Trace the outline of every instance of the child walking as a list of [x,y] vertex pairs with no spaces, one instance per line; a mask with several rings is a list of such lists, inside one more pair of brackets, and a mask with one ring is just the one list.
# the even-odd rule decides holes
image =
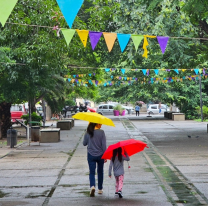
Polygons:
[[111,159],[109,167],[109,176],[111,179],[111,174],[112,168],[113,166],[113,170],[116,181],[115,188],[115,194],[118,194],[121,199],[123,197],[122,192],[123,185],[124,173],[124,169],[123,162],[124,160],[129,161],[130,159],[127,153],[125,151],[125,156],[122,155],[122,148],[120,147],[118,148],[113,150],[113,157]]

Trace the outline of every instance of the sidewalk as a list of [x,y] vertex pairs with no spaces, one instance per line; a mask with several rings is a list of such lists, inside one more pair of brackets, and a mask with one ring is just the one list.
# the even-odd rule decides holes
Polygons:
[[[142,152],[131,157],[130,164],[131,168],[129,170],[125,161],[125,172],[123,192],[124,198],[120,199],[114,196],[114,178],[108,178],[108,172],[109,160],[105,165],[104,188],[104,193],[101,195],[96,194],[95,198],[89,197],[89,171],[87,161],[87,148],[82,145],[83,135],[87,126],[87,122],[77,120],[72,130],[68,131],[61,131],[61,141],[58,143],[43,143],[45,144],[32,143],[30,147],[25,144],[16,149],[7,149],[11,152],[0,160],[0,206],[33,205],[37,206],[41,205],[62,206],[68,205],[73,206],[96,206],[116,205],[123,206],[152,206],[189,205],[200,205],[203,201],[203,205],[208,205],[200,195],[203,194],[208,197],[202,188],[207,188],[207,181],[201,182],[201,193],[190,188],[189,193],[197,192],[194,194],[185,195],[180,198],[177,192],[176,186],[180,185],[185,192],[184,185],[189,186],[187,181],[180,172],[176,176],[176,169],[167,158],[176,163],[181,162],[179,157],[175,158],[171,151],[167,152],[167,148],[160,151],[159,143],[154,134],[149,131],[147,123],[150,123],[151,127],[155,131],[165,127],[167,132],[170,124],[175,124],[175,128],[179,128],[182,123],[158,121],[159,122],[142,120],[130,122],[126,117],[114,119],[115,127],[102,126],[107,138],[107,145],[112,144],[118,141],[133,138],[148,142],[149,148]],[[207,171],[207,162],[204,166],[205,171]],[[188,172],[183,167],[185,176]],[[171,130],[170,137],[174,136]],[[162,137],[158,136],[160,141],[162,141]],[[152,142],[159,146],[156,148]],[[194,129],[195,122],[191,125]],[[151,133],[144,135],[148,131]],[[165,152],[169,154],[166,157]],[[184,153],[184,158],[186,157],[186,153]],[[177,190],[181,192],[180,187]],[[172,184],[174,182],[179,184]],[[203,166],[199,168],[203,169]]]

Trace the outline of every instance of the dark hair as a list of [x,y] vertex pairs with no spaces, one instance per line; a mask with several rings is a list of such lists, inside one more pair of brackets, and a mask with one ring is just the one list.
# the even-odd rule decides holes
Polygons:
[[113,150],[113,155],[112,160],[114,163],[115,160],[115,158],[118,154],[118,159],[121,163],[122,161],[122,148],[120,147],[118,148]]
[[94,123],[90,122],[87,128],[87,132],[90,136],[92,138],[94,134],[94,129],[97,124],[98,123]]

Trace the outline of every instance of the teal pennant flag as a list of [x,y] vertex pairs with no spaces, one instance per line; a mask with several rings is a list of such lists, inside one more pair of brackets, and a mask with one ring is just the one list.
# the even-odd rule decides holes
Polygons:
[[130,39],[131,35],[129,34],[121,34],[117,33],[117,36],[121,50],[122,53],[125,49]]
[[[66,21],[70,28],[72,28],[72,25],[78,12],[80,9],[84,1],[85,0],[56,0]],[[10,1],[12,0],[8,0]]]
[[5,24],[10,15],[13,10],[15,6],[18,1],[19,0],[11,0],[7,1],[3,0],[0,0],[0,21],[3,27],[4,27]]

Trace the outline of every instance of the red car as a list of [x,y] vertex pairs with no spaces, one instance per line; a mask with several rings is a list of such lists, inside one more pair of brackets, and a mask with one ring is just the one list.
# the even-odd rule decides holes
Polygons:
[[87,105],[87,110],[89,110],[91,112],[96,112],[96,109],[92,108],[88,106]]
[[21,116],[25,114],[26,114],[25,106],[22,104],[17,105],[16,103],[16,105],[12,105],[10,109],[11,115],[11,121],[13,125],[16,121],[15,119],[17,119],[21,121],[22,123],[23,121],[23,119],[21,119]]

